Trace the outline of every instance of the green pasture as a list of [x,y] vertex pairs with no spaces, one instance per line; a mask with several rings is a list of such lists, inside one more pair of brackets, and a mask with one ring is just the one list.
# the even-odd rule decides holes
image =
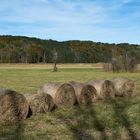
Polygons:
[[116,98],[115,100],[103,101],[96,101],[93,105],[89,106],[79,106],[77,105],[70,108],[56,108],[53,112],[45,114],[40,114],[33,116],[22,122],[9,124],[0,124],[0,140],[135,140],[140,139],[140,73],[119,73],[105,72],[100,68],[92,66],[91,67],[87,67],[83,65],[82,68],[76,66],[71,68],[69,67],[61,67],[58,72],[52,72],[52,68],[39,65],[40,66],[32,67],[28,68],[23,65],[18,68],[18,64],[16,67],[11,65],[10,68],[6,66],[0,66],[0,87],[15,90],[23,94],[29,93],[30,94],[36,93],[37,89],[41,86],[46,82],[53,81],[67,82],[73,80],[82,82],[86,82],[93,79],[111,79],[115,77],[125,77],[134,80],[135,84],[135,96],[130,98]]

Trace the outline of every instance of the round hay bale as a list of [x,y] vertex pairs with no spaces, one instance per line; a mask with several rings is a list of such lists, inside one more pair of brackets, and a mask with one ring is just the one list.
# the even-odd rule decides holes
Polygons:
[[23,95],[18,93],[15,91],[14,91],[7,89],[0,89],[0,121],[10,121],[8,122],[19,121],[25,119],[27,116],[29,108],[28,103],[26,99]]
[[76,97],[74,88],[69,84],[67,83],[62,83],[56,82],[54,83],[46,83],[42,88],[38,90],[38,93],[43,93],[48,94],[52,97],[54,102],[56,106],[64,106],[69,107],[75,104],[76,102]]
[[26,97],[26,98],[29,104],[30,110],[32,112],[29,112],[33,115],[39,113],[46,113],[52,111],[54,107],[54,103],[52,97],[50,95],[46,94],[35,94],[31,95]]
[[88,105],[93,103],[96,99],[97,93],[96,89],[92,86],[88,84],[76,82],[74,81],[73,81],[68,82],[72,85],[75,90],[76,98],[77,96],[77,101],[79,104],[83,104]]
[[134,92],[134,88],[135,86],[133,81],[129,79],[125,78],[115,78],[111,80],[114,85],[114,86],[116,90],[116,94],[114,95],[119,96],[132,96],[134,94],[133,90]]
[[115,97],[115,91],[116,93],[115,88],[112,82],[108,80],[92,80],[87,83],[93,86],[94,86],[97,91],[97,99],[100,99],[113,98]]

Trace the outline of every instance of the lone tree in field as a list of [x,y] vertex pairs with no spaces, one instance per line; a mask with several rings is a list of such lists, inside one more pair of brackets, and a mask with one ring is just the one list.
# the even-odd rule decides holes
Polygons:
[[54,63],[53,72],[57,72],[58,71],[57,64],[58,57],[58,53],[54,48],[53,53],[53,61]]

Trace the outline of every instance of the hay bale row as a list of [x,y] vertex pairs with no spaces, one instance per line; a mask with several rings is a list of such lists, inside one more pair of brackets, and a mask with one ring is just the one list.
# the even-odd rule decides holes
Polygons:
[[70,107],[77,103],[79,104],[83,104],[87,105],[92,103],[99,99],[108,99],[113,98],[116,96],[129,96],[133,95],[134,87],[134,83],[133,81],[126,78],[114,78],[116,79],[108,80],[92,80],[86,83],[81,83],[73,81],[71,81],[68,83],[58,83],[60,82],[48,83],[45,84],[38,90],[37,94],[30,95],[26,95],[26,98],[21,94],[11,90],[7,89],[0,89],[0,121],[18,121],[23,120],[28,117],[26,116],[33,115],[39,113],[46,113],[52,111],[55,106],[60,107],[64,106],[66,107]]

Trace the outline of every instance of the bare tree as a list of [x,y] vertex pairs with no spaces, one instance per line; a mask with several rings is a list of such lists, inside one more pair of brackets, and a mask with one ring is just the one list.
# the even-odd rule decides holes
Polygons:
[[54,63],[53,72],[57,72],[58,71],[57,64],[58,57],[58,53],[54,48],[53,53],[53,61]]
[[136,57],[129,55],[125,54],[124,56],[121,56],[113,58],[111,63],[111,67],[113,72],[118,72],[122,71],[129,72],[134,72],[136,69],[137,65],[137,61]]
[[136,69],[138,63],[137,62],[136,57],[131,57],[129,60],[128,65],[129,63],[128,68],[129,72],[134,72]]

